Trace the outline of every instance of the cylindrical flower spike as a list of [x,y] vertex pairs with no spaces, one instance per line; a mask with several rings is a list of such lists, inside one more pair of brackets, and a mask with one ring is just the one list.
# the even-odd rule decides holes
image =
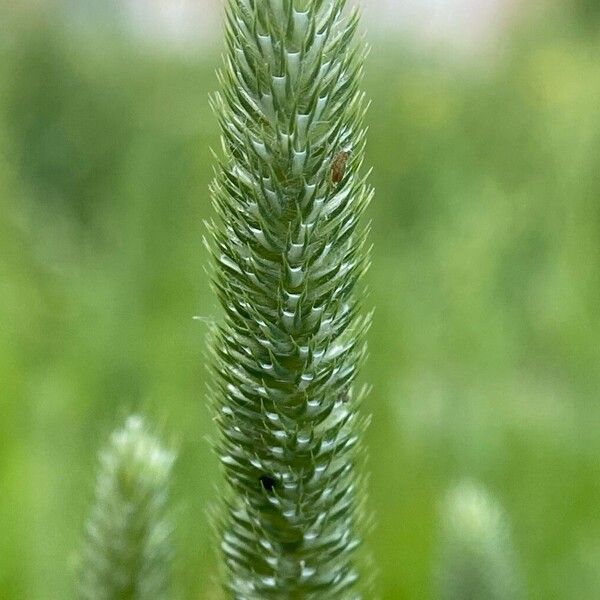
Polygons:
[[464,482],[450,491],[444,503],[442,519],[441,550],[437,576],[438,593],[437,597],[441,600],[520,600],[519,586],[507,520],[503,510],[485,490],[470,482]]
[[82,600],[167,600],[170,596],[170,577],[172,553],[170,538],[171,526],[167,517],[167,509],[170,475],[175,456],[163,448],[160,443],[147,429],[141,417],[130,415],[122,428],[113,433],[107,446],[100,454],[100,470],[97,478],[95,503],[85,527],[85,542],[82,553],[76,596]]
[[365,142],[363,95],[358,90],[365,53],[364,43],[355,41],[358,13],[345,11],[346,0],[228,0],[226,12],[227,63],[220,74],[221,92],[212,99],[222,127],[223,153],[211,191],[219,222],[210,225],[215,265],[214,285],[226,313],[224,322],[216,329],[213,347],[216,375],[215,398],[220,433],[218,447],[229,485],[221,527],[221,544],[227,570],[227,588],[232,598],[255,600],[274,598],[330,599],[359,598],[355,557],[359,503],[358,446],[364,423],[357,411],[362,395],[352,388],[365,351],[363,339],[369,318],[360,315],[359,279],[367,267],[366,230],[358,225],[372,194],[361,171]]

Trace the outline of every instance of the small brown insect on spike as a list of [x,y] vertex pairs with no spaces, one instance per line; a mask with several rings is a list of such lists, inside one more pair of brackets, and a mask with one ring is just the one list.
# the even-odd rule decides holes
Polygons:
[[331,182],[335,185],[339,184],[342,180],[345,174],[346,167],[349,155],[349,151],[343,151],[343,150],[336,153],[331,162],[331,167],[330,174]]

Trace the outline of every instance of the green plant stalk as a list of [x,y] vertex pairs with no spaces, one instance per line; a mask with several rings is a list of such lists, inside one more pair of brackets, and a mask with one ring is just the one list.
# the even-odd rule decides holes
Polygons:
[[226,315],[214,334],[215,400],[220,434],[218,448],[228,484],[220,527],[228,593],[243,600],[278,598],[326,599],[358,598],[356,555],[361,504],[359,469],[359,442],[365,421],[357,412],[363,394],[352,388],[365,351],[364,336],[370,318],[361,315],[358,282],[367,265],[366,233],[358,223],[373,194],[361,172],[365,141],[363,95],[359,90],[366,45],[356,38],[358,13],[345,11],[346,0],[228,0],[226,12],[226,61],[220,76],[221,92],[212,99],[222,129],[223,153],[211,191],[218,221],[209,225],[215,264],[214,285]]
[[100,454],[100,470],[97,478],[95,503],[85,527],[85,542],[82,550],[76,596],[82,600],[166,600],[170,597],[171,569],[171,526],[167,517],[170,472],[174,461],[174,455],[162,448],[160,442],[148,432],[140,416],[130,416],[122,428],[113,433],[107,446]]

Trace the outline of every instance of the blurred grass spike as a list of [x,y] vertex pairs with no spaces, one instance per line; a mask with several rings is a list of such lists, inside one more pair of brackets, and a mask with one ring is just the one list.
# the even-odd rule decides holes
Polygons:
[[82,600],[167,600],[170,596],[172,550],[171,545],[171,527],[167,515],[170,476],[175,455],[162,447],[161,443],[151,434],[140,416],[134,415],[128,417],[123,427],[113,433],[107,446],[100,454],[100,470],[97,478],[95,502],[85,529],[85,543],[82,551],[76,596]]
[[219,223],[208,225],[213,237],[214,287],[227,316],[215,330],[213,365],[216,371],[215,402],[219,428],[219,453],[229,485],[221,525],[221,544],[227,571],[226,586],[233,599],[260,600],[280,598],[341,599],[360,597],[356,555],[361,499],[358,470],[360,441],[365,422],[357,410],[363,395],[350,393],[365,353],[364,336],[370,319],[361,314],[358,283],[368,264],[367,229],[358,225],[373,193],[361,171],[365,142],[364,113],[367,106],[359,89],[366,48],[356,37],[358,18],[356,11],[345,11],[347,0],[228,0],[226,12],[227,57],[220,77],[221,91],[212,98],[222,131],[223,153],[211,191]]
[[502,507],[481,487],[471,481],[465,481],[459,484],[448,493],[443,507],[440,558],[437,575],[438,595],[439,600],[518,600],[522,598],[507,519]]

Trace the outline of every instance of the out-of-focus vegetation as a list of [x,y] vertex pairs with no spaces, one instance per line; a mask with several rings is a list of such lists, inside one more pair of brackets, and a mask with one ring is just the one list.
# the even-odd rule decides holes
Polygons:
[[439,556],[436,562],[433,576],[436,580],[438,600],[518,600],[524,597],[520,589],[518,572],[510,537],[510,528],[503,510],[488,493],[474,482],[464,481],[450,490],[440,511]]
[[[600,14],[591,0],[573,0],[565,10],[548,11],[546,21],[529,22],[491,57],[467,65],[420,55],[374,38],[365,87],[371,97],[369,158],[378,195],[372,206],[374,256],[368,280],[376,312],[364,378],[375,385],[366,407],[374,416],[367,440],[370,453],[370,502],[378,524],[369,542],[378,568],[381,595],[392,600],[429,597],[438,503],[450,483],[466,475],[483,481],[509,513],[528,597],[585,600],[600,597],[600,406]],[[216,598],[216,561],[206,517],[219,476],[205,435],[214,431],[205,399],[205,323],[192,315],[211,318],[219,314],[203,270],[202,219],[211,215],[207,189],[212,163],[209,147],[218,147],[217,126],[206,97],[216,86],[217,52],[181,56],[145,50],[107,28],[94,30],[44,14],[10,14],[12,3],[1,4],[0,73],[0,483],[0,598],[46,600],[71,597],[82,524],[92,492],[96,448],[126,409],[143,409],[176,438],[180,451],[174,495],[179,503],[176,575],[184,598]]]

